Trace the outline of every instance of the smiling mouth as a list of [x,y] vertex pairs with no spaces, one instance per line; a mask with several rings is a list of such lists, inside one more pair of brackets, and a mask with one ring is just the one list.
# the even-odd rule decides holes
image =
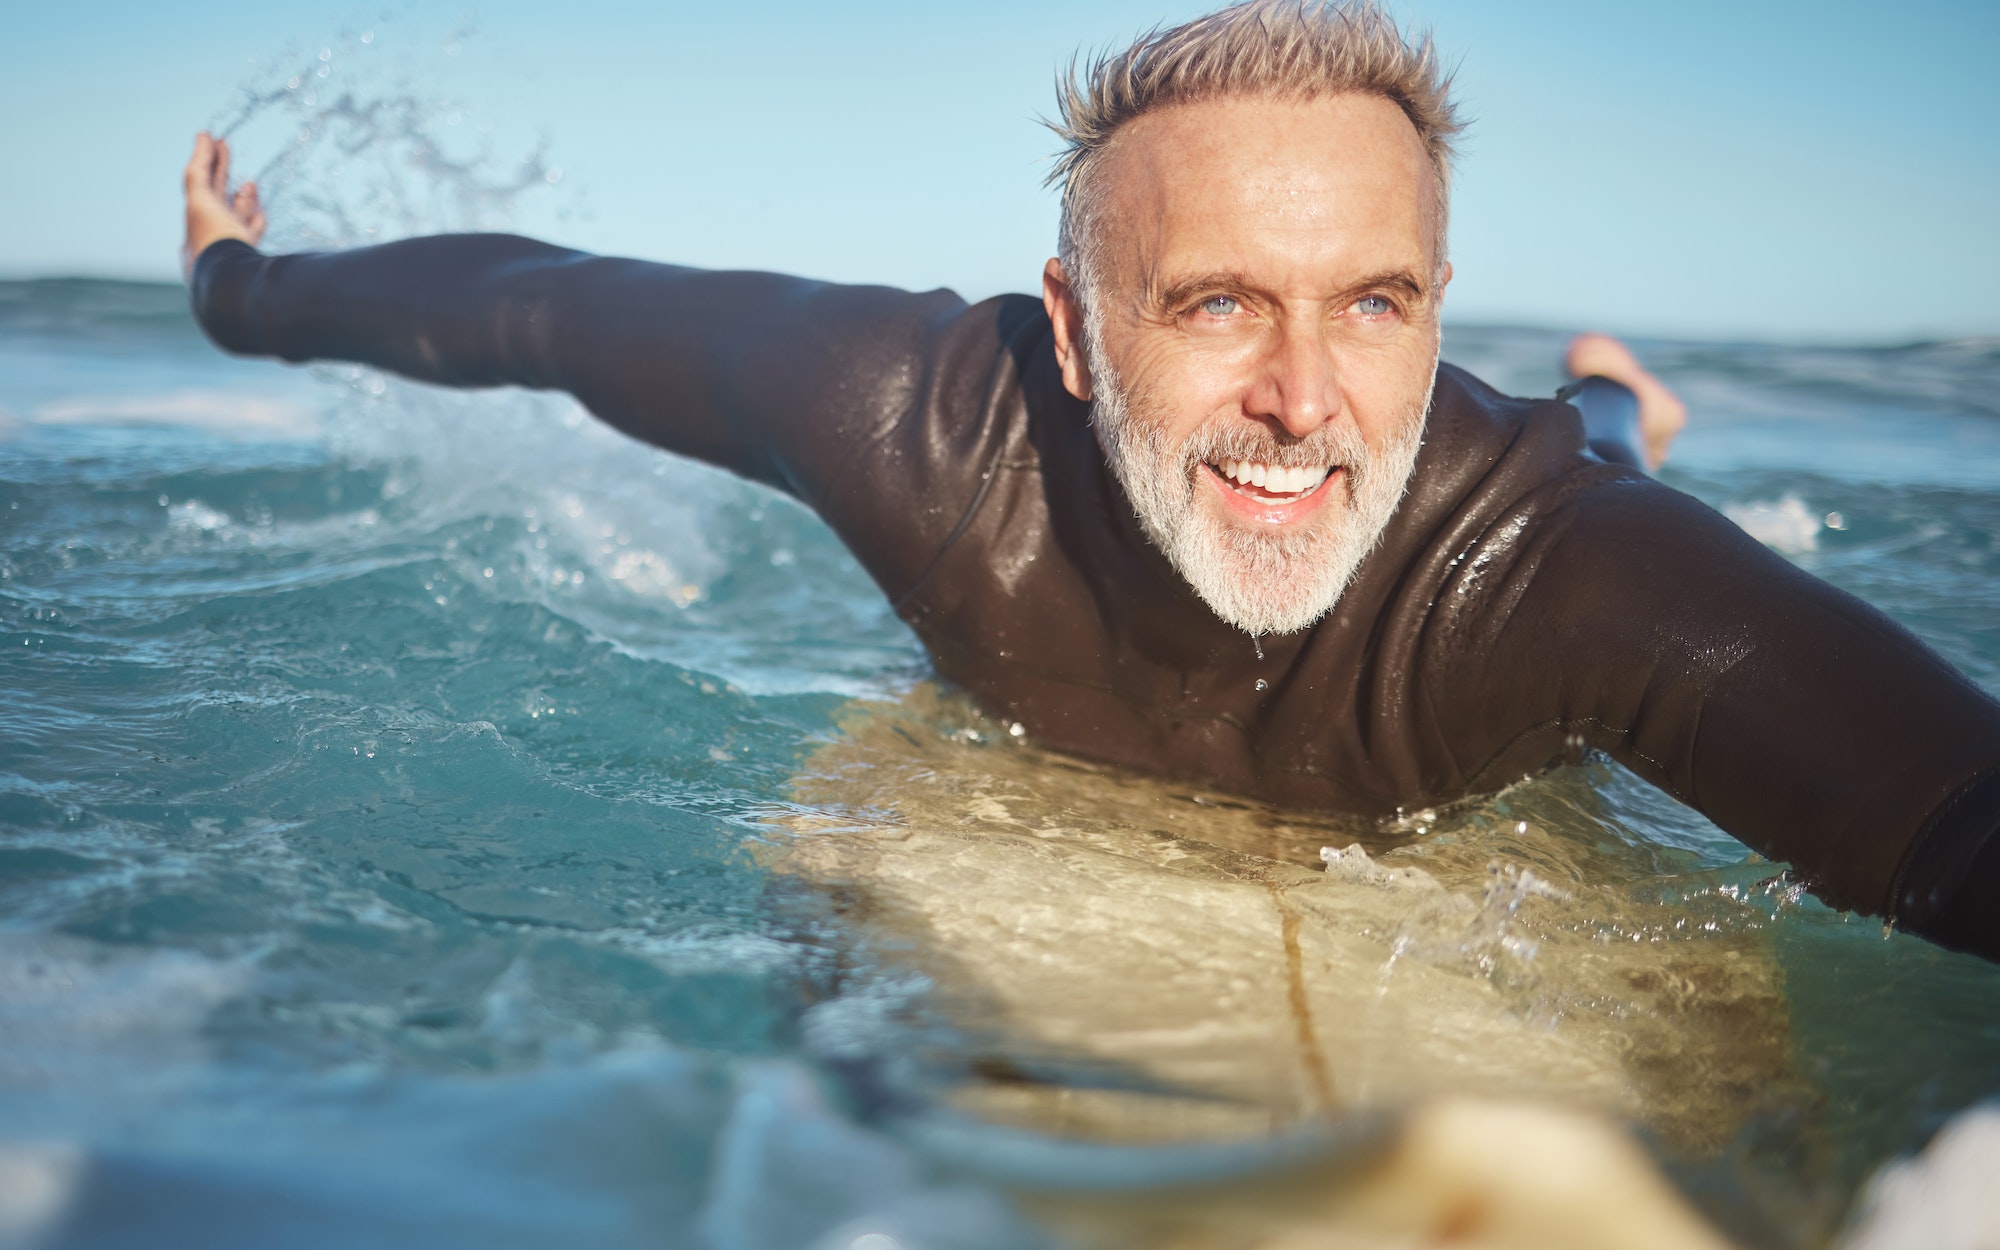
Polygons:
[[1339,466],[1319,466],[1285,467],[1258,462],[1224,459],[1206,465],[1226,486],[1237,494],[1260,503],[1277,504],[1296,502],[1308,497],[1326,483]]

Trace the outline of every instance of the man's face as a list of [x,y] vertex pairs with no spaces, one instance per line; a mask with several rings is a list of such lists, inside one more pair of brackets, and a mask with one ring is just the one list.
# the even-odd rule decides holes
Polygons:
[[1375,96],[1346,95],[1307,103],[1236,98],[1174,107],[1143,116],[1120,130],[1099,169],[1097,280],[1087,333],[1073,292],[1054,261],[1044,282],[1067,387],[1092,402],[1100,441],[1149,533],[1220,616],[1253,633],[1284,633],[1307,626],[1333,605],[1400,500],[1418,446],[1438,354],[1438,273],[1434,174],[1421,142],[1399,107]]

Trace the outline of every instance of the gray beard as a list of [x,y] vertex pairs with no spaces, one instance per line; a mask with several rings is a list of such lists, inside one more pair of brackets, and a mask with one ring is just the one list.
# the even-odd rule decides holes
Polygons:
[[[1330,422],[1303,439],[1290,438],[1246,421],[1199,429],[1180,447],[1169,446],[1145,396],[1130,397],[1113,370],[1099,364],[1093,371],[1093,423],[1112,470],[1125,491],[1146,534],[1220,619],[1254,636],[1289,634],[1314,624],[1337,604],[1363,560],[1374,549],[1405,494],[1421,443],[1429,396],[1398,425],[1399,433],[1376,454],[1370,451],[1353,425]],[[1328,488],[1342,492],[1295,532],[1261,533],[1226,523],[1194,500],[1204,464],[1230,458],[1288,466],[1339,465],[1346,479]]]

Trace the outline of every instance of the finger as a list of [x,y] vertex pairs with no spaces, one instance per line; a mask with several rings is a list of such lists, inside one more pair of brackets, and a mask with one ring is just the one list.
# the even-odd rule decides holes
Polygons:
[[211,188],[217,196],[226,200],[228,195],[228,178],[230,162],[230,152],[227,140],[218,140],[215,145],[216,157],[211,178]]
[[208,183],[210,169],[213,159],[213,141],[207,131],[197,132],[192,153],[184,172],[184,189],[190,195]]
[[253,193],[247,199],[239,198],[236,215],[244,230],[250,237],[249,241],[254,245],[260,240],[267,220],[266,214]]
[[1673,443],[1686,426],[1688,420],[1685,405],[1667,388],[1660,386],[1642,413],[1642,424],[1645,428],[1649,467],[1656,472],[1666,461]]
[[252,180],[247,182],[239,189],[233,202],[233,207],[253,246],[260,242],[265,229],[267,218],[261,203],[256,181]]

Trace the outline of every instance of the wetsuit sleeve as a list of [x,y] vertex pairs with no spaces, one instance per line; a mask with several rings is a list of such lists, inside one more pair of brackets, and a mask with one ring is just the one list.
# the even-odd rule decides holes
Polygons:
[[1497,610],[1434,671],[1431,688],[1457,725],[1515,726],[1513,740],[1461,741],[1461,761],[1490,785],[1516,778],[1561,751],[1586,744],[1606,751],[1752,847],[1788,862],[1824,901],[1880,915],[1949,946],[2000,956],[2000,705],[1915,637],[1881,613],[1772,553],[1704,504],[1658,484],[1600,468],[1595,482],[1559,500],[1528,500],[1522,512],[1544,511],[1542,525],[1504,520],[1492,530],[1483,570],[1468,569],[1453,592],[1485,598]]
[[966,305],[949,291],[918,295],[882,287],[841,286],[770,274],[716,272],[590,255],[504,234],[427,237],[341,252],[267,256],[238,241],[221,241],[204,251],[192,276],[196,318],[218,346],[242,354],[362,363],[426,382],[459,387],[515,386],[568,391],[601,419],[633,436],[787,491],[842,525],[841,507],[828,497],[868,447],[913,411],[937,407],[924,385]]

